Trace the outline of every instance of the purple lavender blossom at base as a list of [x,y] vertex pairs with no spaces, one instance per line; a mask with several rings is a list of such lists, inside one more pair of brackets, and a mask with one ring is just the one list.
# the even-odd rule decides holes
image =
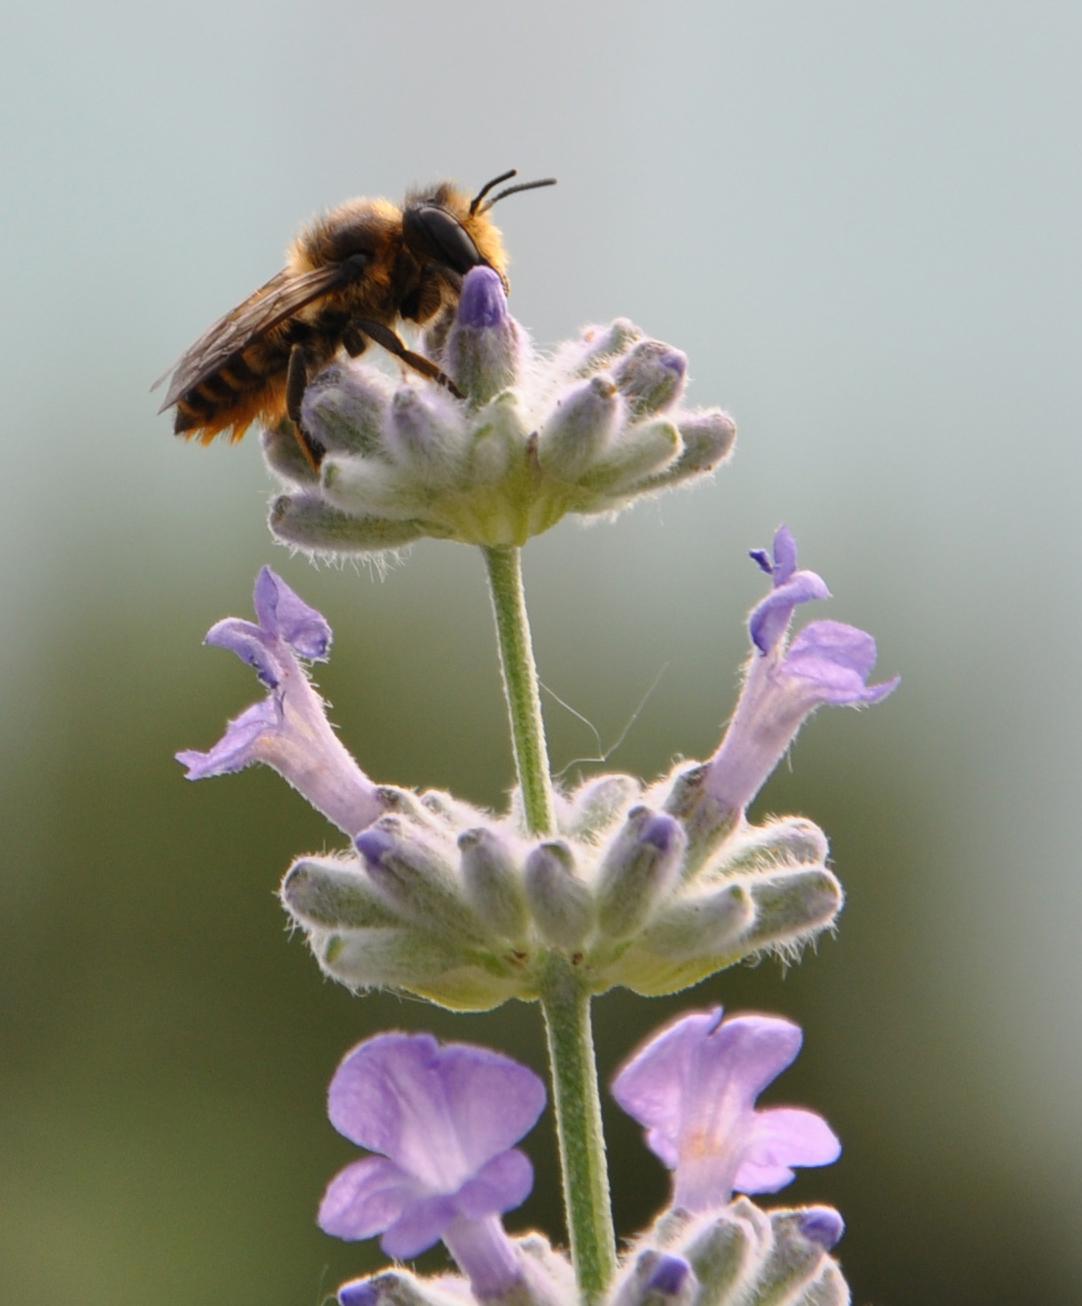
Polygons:
[[647,1128],[646,1143],[674,1173],[673,1205],[696,1214],[727,1205],[734,1191],[749,1193],[775,1192],[795,1179],[794,1167],[830,1164],[840,1156],[840,1143],[821,1117],[807,1110],[790,1108],[755,1109],[755,1099],[795,1058],[801,1046],[801,1030],[788,1021],[752,1014],[723,1019],[720,1007],[710,1012],[683,1016],[651,1039],[621,1070],[613,1083],[613,1094],[621,1107]]
[[428,1035],[383,1034],[358,1046],[341,1062],[329,1089],[328,1109],[332,1124],[355,1144],[377,1154],[345,1167],[330,1183],[320,1208],[319,1223],[326,1232],[351,1241],[381,1235],[381,1249],[397,1259],[414,1257],[442,1238],[481,1298],[506,1293],[524,1277],[521,1263],[498,1218],[521,1203],[532,1188],[532,1167],[524,1154],[511,1146],[532,1128],[545,1104],[545,1089],[533,1071],[486,1049],[458,1044],[442,1046]]

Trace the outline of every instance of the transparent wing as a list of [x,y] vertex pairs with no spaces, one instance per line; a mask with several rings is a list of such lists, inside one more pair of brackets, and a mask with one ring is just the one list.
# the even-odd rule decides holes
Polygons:
[[155,389],[171,376],[170,386],[159,412],[172,407],[181,397],[221,368],[229,358],[297,312],[301,308],[355,275],[355,271],[340,264],[333,264],[295,275],[282,270],[240,304],[213,324],[150,388]]

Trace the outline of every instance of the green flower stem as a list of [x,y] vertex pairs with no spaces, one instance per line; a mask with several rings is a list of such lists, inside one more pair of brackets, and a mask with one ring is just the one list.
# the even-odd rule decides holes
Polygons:
[[482,551],[485,558],[497,630],[502,675],[510,722],[515,763],[528,829],[534,834],[549,835],[555,832],[555,813],[537,678],[523,588],[520,550],[515,547],[484,547]]
[[560,953],[551,952],[546,961],[540,999],[545,1021],[562,1173],[565,1207],[573,1262],[583,1303],[590,1305],[599,1301],[613,1276],[617,1261],[590,1015],[590,996],[570,961]]
[[[540,995],[545,1021],[556,1118],[566,1215],[573,1260],[583,1303],[598,1303],[616,1268],[616,1255],[590,1014],[590,995],[568,959],[554,950],[545,959]],[[537,680],[522,581],[520,549],[511,547],[484,547],[484,552],[497,630],[504,689],[508,707],[517,773],[528,827],[536,835],[555,833],[554,804]]]

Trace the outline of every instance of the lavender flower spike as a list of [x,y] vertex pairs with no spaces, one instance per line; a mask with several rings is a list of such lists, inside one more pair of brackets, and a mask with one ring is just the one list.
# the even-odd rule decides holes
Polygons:
[[321,701],[299,659],[321,661],[327,658],[333,632],[322,615],[308,605],[267,566],[258,576],[253,596],[258,624],[232,617],[213,625],[204,642],[230,650],[254,667],[269,694],[229,723],[224,736],[206,753],[190,750],[177,753],[177,760],[187,767],[187,779],[195,780],[236,772],[258,761],[273,767],[314,806],[349,835],[357,834],[383,812],[376,788],[362,772],[332,730]]
[[736,432],[731,418],[719,409],[687,409],[683,403],[688,366],[685,354],[623,322],[588,330],[550,355],[540,354],[508,310],[503,280],[490,266],[476,266],[465,275],[454,315],[439,315],[422,340],[422,352],[447,372],[458,395],[411,377],[395,388],[376,376],[365,361],[334,363],[311,381],[303,403],[304,426],[325,451],[318,478],[279,431],[264,439],[267,462],[287,488],[271,506],[270,526],[278,539],[322,555],[386,551],[424,536],[490,547],[518,547],[571,514],[609,517],[642,498],[710,473],[728,457]]
[[704,788],[723,814],[741,814],[777,764],[807,716],[820,705],[860,705],[878,702],[897,688],[899,677],[869,687],[866,680],[876,661],[876,645],[872,636],[857,628],[834,621],[813,621],[786,648],[786,634],[796,606],[830,596],[825,582],[815,572],[796,570],[796,542],[784,525],[775,534],[772,557],[757,549],[751,556],[772,578],[772,590],[749,615],[749,631],[754,649],[738,705],[722,743],[709,764]]
[[325,1232],[352,1241],[380,1235],[383,1252],[398,1259],[415,1256],[442,1239],[481,1301],[499,1299],[521,1282],[527,1270],[500,1222],[499,1215],[520,1205],[533,1185],[532,1167],[523,1153],[511,1146],[533,1127],[545,1105],[545,1088],[536,1074],[506,1057],[478,1047],[460,1044],[440,1046],[432,1036],[391,1033],[371,1038],[348,1053],[333,1077],[329,1092],[329,1116],[336,1129],[359,1146],[380,1154],[350,1164],[331,1181],[320,1207],[319,1222]]
[[792,1167],[831,1164],[840,1154],[840,1143],[823,1119],[811,1111],[793,1108],[754,1109],[757,1096],[796,1058],[802,1039],[800,1028],[784,1020],[753,1014],[722,1019],[721,1007],[710,1012],[687,1015],[663,1030],[622,1068],[613,1084],[613,1094],[620,1106],[647,1128],[647,1144],[675,1174],[673,1204],[694,1213],[720,1209],[729,1202],[734,1191],[753,1193],[778,1191],[795,1177]]

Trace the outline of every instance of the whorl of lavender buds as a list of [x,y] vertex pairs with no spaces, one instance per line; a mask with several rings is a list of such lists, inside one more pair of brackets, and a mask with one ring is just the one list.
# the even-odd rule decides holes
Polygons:
[[512,997],[537,998],[550,949],[572,957],[585,988],[598,994],[618,984],[647,995],[676,992],[735,962],[769,951],[791,952],[831,925],[842,904],[842,887],[826,865],[827,839],[812,822],[791,816],[751,825],[744,811],[808,715],[823,704],[867,704],[881,700],[897,683],[866,684],[876,653],[871,635],[836,622],[812,622],[789,644],[789,623],[797,605],[828,592],[817,575],[795,570],[795,543],[783,528],[775,539],[772,588],[749,618],[753,649],[745,685],[727,731],[712,760],[679,769],[647,791],[631,776],[594,777],[556,801],[557,831],[543,840],[529,837],[514,798],[508,815],[498,818],[441,793],[420,794],[372,782],[357,765],[326,722],[323,704],[298,660],[327,656],[331,627],[268,568],[261,573],[254,598],[259,624],[231,619],[216,624],[208,638],[253,664],[269,695],[235,720],[209,753],[180,753],[192,779],[221,774],[258,761],[273,766],[354,840],[344,855],[300,857],[286,875],[280,891],[285,909],[304,930],[323,971],[357,990],[390,986],[457,1009],[489,1009]]
[[897,682],[867,686],[875,645],[865,633],[836,623],[812,623],[788,646],[788,625],[797,604],[828,592],[817,575],[795,571],[795,545],[785,529],[778,533],[772,589],[749,619],[753,650],[745,687],[725,737],[711,761],[682,768],[647,791],[631,776],[601,776],[557,797],[557,832],[543,840],[528,836],[514,800],[507,815],[498,818],[441,794],[414,794],[384,786],[373,791],[372,821],[355,836],[352,854],[297,859],[280,890],[288,914],[304,929],[323,971],[356,989],[390,986],[460,1009],[488,1009],[512,997],[537,997],[549,949],[572,956],[584,986],[598,994],[618,984],[647,995],[674,993],[738,961],[769,951],[790,953],[832,924],[842,904],[842,887],[827,865],[827,839],[812,822],[795,816],[749,824],[744,810],[807,717],[819,705],[871,703],[883,698]]
[[682,409],[687,357],[624,321],[588,329],[547,357],[536,354],[525,331],[509,316],[499,276],[484,266],[467,274],[455,319],[447,332],[430,332],[424,345],[467,397],[460,401],[432,382],[409,379],[398,386],[364,362],[334,363],[313,379],[303,399],[302,419],[306,432],[325,452],[317,478],[286,427],[264,433],[264,452],[271,469],[290,486],[271,506],[270,527],[281,541],[322,554],[355,554],[391,549],[426,536],[488,546],[519,545],[556,524],[565,514],[611,514],[646,496],[710,472],[727,458],[736,436],[733,421],[719,409]]

